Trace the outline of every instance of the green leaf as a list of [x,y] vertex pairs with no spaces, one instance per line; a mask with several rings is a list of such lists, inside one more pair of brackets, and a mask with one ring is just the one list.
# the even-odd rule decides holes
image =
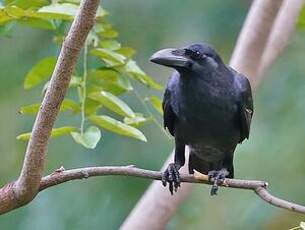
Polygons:
[[86,116],[90,116],[95,115],[98,109],[102,107],[100,103],[91,99],[87,97],[86,99],[85,108],[85,114]]
[[131,60],[130,59],[124,67],[124,70],[133,78],[150,87],[159,90],[163,87],[156,82],[150,77],[144,73],[142,69],[137,65],[135,61]]
[[19,111],[20,114],[31,115],[36,114],[38,111],[40,107],[40,103],[36,103],[34,104],[29,105],[25,106],[22,106]]
[[24,9],[33,8],[38,8],[48,4],[48,0],[7,0],[5,1],[7,5],[13,4],[14,5]]
[[112,39],[117,37],[118,36],[118,32],[113,29],[108,29],[104,31],[99,34],[104,38]]
[[25,133],[18,135],[16,138],[17,140],[26,141],[30,139],[31,133]]
[[155,96],[151,96],[149,99],[154,108],[161,114],[163,114],[162,104],[161,100],[157,97]]
[[23,17],[19,19],[18,18],[17,22],[22,25],[28,26],[33,28],[44,29],[51,30],[55,30],[56,28],[55,24],[52,21],[38,18],[30,17]]
[[305,7],[303,7],[301,11],[298,19],[298,23],[297,24],[299,28],[303,28],[304,30],[305,26]]
[[11,17],[15,19],[25,16],[26,16],[26,11],[21,8],[14,5],[12,6],[8,6],[4,8],[3,8],[7,14]]
[[300,226],[299,224],[300,228],[302,228],[302,230],[305,230],[305,222],[300,222]]
[[135,117],[131,118],[129,117],[125,117],[124,119],[124,123],[131,126],[135,127],[139,127],[151,121],[152,121],[152,117],[145,118],[142,114],[138,114],[138,112]]
[[56,128],[52,129],[51,136],[52,137],[57,137],[70,134],[72,132],[77,130],[77,128],[75,127],[71,127],[67,126],[67,127]]
[[122,47],[119,49],[115,51],[120,54],[121,54],[126,57],[129,58],[133,58],[131,57],[135,54],[135,50],[133,48],[127,47]]
[[[51,136],[52,137],[57,137],[69,134],[74,131],[78,129],[76,127],[66,126],[64,127],[56,128],[52,129]],[[18,141],[19,140],[26,141],[30,139],[31,133],[31,132],[27,133],[24,133],[17,136]]]
[[59,0],[58,3],[69,3],[73,4],[78,5],[80,4],[80,0]]
[[65,3],[59,4],[61,3],[55,3],[57,4],[53,4],[46,6],[43,7],[38,10],[38,14],[41,18],[50,19],[70,20],[72,20],[76,14],[76,13],[78,10],[78,6],[74,4],[69,3]]
[[142,141],[146,142],[147,140],[143,133],[139,130],[131,126],[125,124],[108,116],[100,115],[102,116],[93,116],[89,117],[89,120],[93,123],[105,129],[118,134],[121,135],[135,138]]
[[16,138],[17,140],[26,141],[30,139],[31,133],[25,133],[18,135]]
[[101,58],[104,62],[110,66],[114,66],[123,65],[125,62],[126,58],[122,55],[113,51],[102,48],[91,49],[91,54],[98,57],[99,58]]
[[99,36],[103,38],[104,39],[112,39],[118,36],[118,32],[114,30],[111,24],[103,22],[104,23],[98,23],[94,26],[94,30],[97,34]]
[[62,45],[63,42],[65,37],[61,34],[57,34],[53,36],[53,42],[57,45]]
[[86,148],[90,149],[94,149],[99,141],[101,137],[101,132],[99,128],[95,126],[90,126],[83,134],[76,132],[71,132],[71,135],[76,143],[83,145]]
[[70,99],[64,99],[64,100],[61,106],[60,111],[63,112],[70,110],[74,113],[79,113],[81,109],[80,110],[80,105],[74,101]]
[[133,90],[133,88],[129,80],[126,76],[122,75],[118,72],[113,70],[107,69],[103,69],[99,70],[93,70],[89,71],[88,76],[88,81],[91,86],[90,90],[88,91],[92,92],[96,92],[102,90],[110,92],[116,95],[123,93],[127,91]]
[[8,6],[4,8],[0,9],[0,24],[6,23],[12,21],[18,22],[19,24],[35,28],[53,30],[56,28],[55,24],[50,20],[44,19],[46,18],[41,18],[39,14],[35,11],[31,10],[25,10],[15,5],[13,6]]
[[[77,103],[70,99],[65,99],[62,104],[60,110],[62,112],[64,112],[70,110],[75,113],[81,112],[80,111],[80,107]],[[33,115],[37,114],[38,111],[40,107],[40,103],[37,103],[29,105],[25,106],[22,106],[19,111],[19,113],[26,115]]]
[[130,117],[135,117],[135,114],[127,104],[123,101],[114,95],[108,92],[102,91],[98,93],[91,93],[89,96],[90,99],[97,101],[103,105],[103,106],[112,111],[120,115]]
[[3,24],[8,22],[12,20],[14,19],[9,15],[6,13],[6,9],[2,8],[0,8],[0,24]]
[[121,48],[121,44],[118,41],[114,40],[102,40],[101,43],[101,47],[109,50],[117,50]]
[[69,87],[78,87],[82,85],[82,78],[81,77],[73,76],[72,75],[71,80],[69,84]]
[[3,24],[13,20],[19,19],[21,17],[25,16],[25,14],[24,10],[18,7],[14,6],[9,6],[1,8],[0,9],[0,24]]
[[88,46],[93,46],[95,48],[100,46],[99,41],[100,43],[100,39],[95,32],[91,30],[88,35],[86,41],[86,42]]
[[104,9],[100,6],[99,6],[97,10],[96,17],[97,21],[98,20],[108,15],[109,13]]
[[24,88],[27,89],[33,88],[34,87],[41,83],[41,82],[46,80],[51,76],[55,66],[56,62],[56,57],[55,57],[51,56],[53,57],[48,57],[41,60],[36,64],[34,66],[28,73],[25,78],[24,84]]
[[93,31],[98,34],[105,31],[105,30],[110,29],[112,28],[111,24],[103,23],[96,23],[93,27]]

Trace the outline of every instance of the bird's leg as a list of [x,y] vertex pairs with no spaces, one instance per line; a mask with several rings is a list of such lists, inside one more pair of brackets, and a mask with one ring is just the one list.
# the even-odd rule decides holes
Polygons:
[[184,141],[175,136],[175,154],[174,163],[170,163],[167,168],[162,174],[162,182],[163,186],[166,186],[168,182],[170,192],[173,196],[173,191],[177,192],[178,187],[180,187],[180,177],[179,170],[185,163],[185,146]]
[[173,191],[177,192],[178,187],[180,187],[180,177],[179,170],[181,166],[179,164],[175,163],[170,163],[167,168],[162,174],[162,182],[163,186],[166,186],[168,182],[169,185],[169,189],[171,194],[173,195]]
[[209,181],[213,183],[210,193],[212,195],[210,196],[217,195],[218,187],[219,185],[223,183],[224,180],[229,174],[228,170],[225,168],[220,169],[222,170],[213,170],[208,172],[208,175]]

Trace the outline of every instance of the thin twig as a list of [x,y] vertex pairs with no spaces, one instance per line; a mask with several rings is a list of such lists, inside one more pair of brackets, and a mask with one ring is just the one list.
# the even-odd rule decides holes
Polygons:
[[96,13],[100,0],[87,0],[82,1],[78,12],[64,41],[53,73],[47,91],[45,95],[33,126],[31,137],[27,147],[21,172],[17,181],[4,185],[0,190],[0,214],[5,213],[11,210],[15,209],[28,203],[35,197],[38,191],[43,173],[48,142],[51,132],[62,102],[67,91],[73,70],[77,61],[80,52],[84,44],[90,30],[94,24]]
[[303,230],[303,228],[299,226],[291,228],[288,230]]
[[[266,46],[269,35],[269,33],[272,29],[273,22],[281,5],[282,0],[254,0],[242,29],[237,42],[229,65],[238,71],[249,77],[254,87],[258,84],[254,84],[257,71],[260,64],[260,59]],[[191,192],[191,184],[183,184],[175,196],[171,196],[161,188],[159,183],[153,182],[140,199],[122,225],[121,224],[120,230],[140,229],[152,230],[157,229],[165,229],[168,222],[175,214],[178,207],[188,196]],[[174,157],[174,150],[172,153],[164,164],[163,168],[167,167],[168,163],[173,161]],[[185,167],[180,169],[188,171],[188,158],[186,155],[186,162]],[[188,153],[188,148],[186,148],[186,153]],[[286,29],[281,32],[285,33]],[[287,18],[291,15],[287,14]]]
[[173,139],[172,136],[170,136],[168,132],[164,129],[157,119],[152,113],[148,107],[146,103],[139,94],[135,88],[133,91],[133,92],[135,96],[142,105],[146,111],[149,116],[150,116],[152,120],[155,124],[161,131],[169,140]]
[[[143,178],[157,180],[161,180],[161,172],[137,168],[133,166],[106,166],[102,167],[93,167],[81,168],[68,170],[60,169],[62,170],[57,170],[53,173],[47,176],[42,178],[40,185],[39,192],[53,186],[73,180],[86,179],[90,177],[101,176],[113,175],[130,176]],[[305,214],[305,206],[293,203],[279,198],[272,195],[268,192],[267,187],[268,183],[264,181],[252,180],[226,179],[221,186],[229,188],[252,190],[262,199],[272,205],[288,210]],[[181,182],[207,184],[211,184],[203,174],[199,174],[199,176],[196,176],[188,174],[180,174]]]
[[83,135],[84,131],[85,120],[86,120],[85,114],[85,110],[87,93],[87,81],[88,67],[87,62],[88,50],[88,46],[87,42],[85,42],[83,54],[83,76],[81,88],[81,125],[80,130],[81,128],[81,135]]

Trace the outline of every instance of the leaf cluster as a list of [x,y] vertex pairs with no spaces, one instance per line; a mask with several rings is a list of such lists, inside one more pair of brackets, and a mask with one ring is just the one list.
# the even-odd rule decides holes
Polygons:
[[[100,6],[96,16],[96,23],[87,38],[83,53],[82,66],[82,73],[74,72],[70,83],[69,90],[77,95],[77,100],[70,98],[66,98],[61,105],[60,112],[71,111],[73,115],[77,115],[81,117],[79,128],[72,125],[54,128],[50,137],[56,137],[64,135],[71,135],[75,142],[87,148],[95,148],[101,137],[101,130],[107,130],[116,134],[146,141],[146,137],[138,128],[154,119],[149,112],[149,117],[135,111],[121,99],[122,95],[134,90],[133,84],[137,82],[146,87],[158,90],[163,88],[143,71],[133,59],[135,53],[134,49],[122,45],[117,40],[118,33],[106,19],[108,12]],[[79,7],[80,0],[60,0],[50,2],[46,0],[6,0],[4,4],[0,4],[0,34],[8,36],[15,26],[19,25],[51,31],[54,37],[53,41],[60,46],[69,27]],[[43,95],[48,88],[49,80],[55,67],[57,56],[48,56],[38,61],[26,74],[23,87],[28,90],[41,86]],[[40,106],[40,102],[20,107],[20,113],[26,115],[36,115]],[[148,101],[152,101],[152,105],[162,114],[161,102],[157,97],[153,96]],[[23,133],[16,138],[27,141],[30,137],[31,133]],[[89,61],[97,63],[96,65],[90,65]]]

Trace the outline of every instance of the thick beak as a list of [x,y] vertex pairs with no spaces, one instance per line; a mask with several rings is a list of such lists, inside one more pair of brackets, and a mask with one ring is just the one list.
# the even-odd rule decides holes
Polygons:
[[189,60],[185,57],[178,53],[176,49],[169,48],[167,49],[163,49],[159,51],[158,51],[151,56],[150,61],[155,63],[158,64],[170,67],[184,67],[188,66],[188,64]]

